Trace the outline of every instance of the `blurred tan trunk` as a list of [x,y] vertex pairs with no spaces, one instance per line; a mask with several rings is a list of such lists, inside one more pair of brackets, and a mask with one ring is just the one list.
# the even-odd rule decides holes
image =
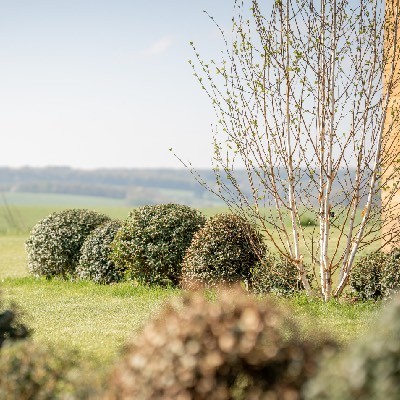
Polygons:
[[382,165],[384,189],[382,191],[382,230],[383,250],[389,252],[394,248],[400,246],[400,190],[396,187],[400,187],[400,165],[399,161],[400,155],[399,118],[394,116],[398,113],[400,102],[400,87],[399,82],[400,78],[399,47],[397,43],[397,54],[394,54],[395,42],[398,42],[400,37],[400,26],[397,24],[397,39],[395,33],[395,16],[398,11],[399,0],[386,0],[386,11],[388,14],[389,23],[386,30],[385,37],[385,52],[388,56],[385,70],[384,83],[384,93],[389,89],[391,75],[394,67],[394,74],[392,82],[392,92],[387,113],[385,127],[385,133],[383,141]]

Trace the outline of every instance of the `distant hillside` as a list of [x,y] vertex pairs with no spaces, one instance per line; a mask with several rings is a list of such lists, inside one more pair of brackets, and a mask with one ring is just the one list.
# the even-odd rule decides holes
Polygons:
[[[105,197],[107,198],[124,199],[126,204],[133,205],[152,204],[170,202],[177,202],[190,205],[209,206],[222,204],[217,197],[212,195],[194,180],[189,171],[182,169],[107,169],[83,170],[66,167],[54,167],[34,168],[28,167],[18,168],[0,167],[0,192],[50,193]],[[202,172],[202,177],[212,186],[214,181],[213,172],[206,170]]]
[[[56,167],[34,168],[28,167],[18,168],[0,167],[0,193],[20,192],[29,193],[47,193],[89,196],[123,200],[124,204],[130,206],[165,203],[172,202],[202,207],[222,205],[222,201],[199,184],[188,170],[182,169],[105,169],[83,170],[66,167]],[[316,204],[318,195],[317,187],[310,180],[306,171],[300,170],[297,178],[298,195],[301,201]],[[332,194],[335,202],[339,203],[344,200],[344,191],[351,191],[354,170],[347,173],[340,171],[334,184]],[[238,169],[235,173],[237,186],[251,199],[252,197],[246,171]],[[213,170],[199,170],[202,180],[206,182],[209,187],[216,188],[216,182]],[[280,177],[280,184],[277,189],[282,197],[287,197],[285,170],[277,170],[276,174]],[[252,178],[254,186],[262,189],[263,184],[254,174]],[[233,184],[225,178],[222,182],[229,190],[233,190]],[[308,197],[304,196],[303,190],[308,191]],[[314,182],[318,180],[314,177]]]

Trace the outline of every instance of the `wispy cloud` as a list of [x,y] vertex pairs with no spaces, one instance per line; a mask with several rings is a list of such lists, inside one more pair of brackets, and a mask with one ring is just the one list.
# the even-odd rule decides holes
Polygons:
[[147,48],[144,53],[147,56],[152,56],[161,54],[165,52],[172,46],[173,42],[173,37],[172,35],[169,35],[162,37]]

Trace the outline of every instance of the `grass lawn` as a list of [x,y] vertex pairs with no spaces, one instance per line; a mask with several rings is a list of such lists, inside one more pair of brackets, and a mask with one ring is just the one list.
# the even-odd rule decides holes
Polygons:
[[[180,290],[153,288],[135,287],[128,283],[124,283],[107,286],[96,285],[90,282],[70,282],[55,280],[36,279],[28,276],[26,268],[26,256],[23,244],[29,234],[0,234],[0,298],[5,306],[15,302],[23,313],[23,320],[33,331],[33,339],[38,342],[50,343],[70,349],[76,349],[81,353],[82,359],[90,360],[99,368],[107,368],[117,356],[124,343],[142,327],[145,322],[160,310],[163,304],[172,296],[180,295]],[[292,316],[301,324],[301,335],[309,338],[317,327],[330,336],[344,343],[362,334],[369,328],[373,319],[379,310],[381,304],[369,303],[350,304],[333,302],[326,304],[319,300],[312,300],[302,296],[290,299],[278,299],[279,303],[290,307]],[[71,207],[58,206],[32,206],[20,204],[17,209],[25,225],[31,227],[39,220],[53,211]],[[95,208],[115,218],[125,218],[130,209],[111,205],[97,204]],[[208,216],[224,210],[221,209],[204,210]]]
[[19,277],[27,275],[26,263],[27,265],[24,243],[28,236],[20,234],[19,235],[13,234],[15,235],[0,235],[0,279],[7,277]]
[[[128,283],[122,283],[109,286],[96,285],[90,282],[69,282],[58,280],[47,281],[30,277],[6,278],[1,283],[2,300],[7,304],[15,302],[23,312],[23,319],[34,331],[33,338],[39,342],[51,343],[67,348],[76,349],[80,351],[84,359],[91,360],[98,365],[108,364],[115,358],[124,342],[140,328],[148,319],[159,311],[163,304],[172,296],[179,295],[180,290],[155,288],[135,287]],[[319,300],[311,300],[303,296],[294,298],[277,300],[281,305],[290,307],[293,318],[301,323],[303,338],[311,338],[316,328],[324,332],[330,337],[335,338],[342,343],[346,343],[364,332],[379,309],[380,305],[375,303],[366,303],[350,304],[333,302],[326,304]]]
[[[129,205],[122,199],[113,199],[100,197],[56,194],[25,193],[8,193],[6,197],[7,205],[0,199],[0,234],[12,234],[19,233],[28,234],[34,225],[43,218],[54,212],[72,208],[85,208],[97,211],[116,219],[124,220],[134,207]],[[205,215],[210,216],[222,212],[226,212],[227,208],[223,206],[200,209]]]
[[352,303],[340,302],[333,300],[327,303],[319,299],[309,299],[305,295],[286,299],[279,299],[279,302],[292,310],[294,318],[299,322],[302,330],[302,334],[305,339],[313,337],[317,329],[325,335],[336,340],[340,343],[344,345],[357,337],[366,333],[371,323],[377,316],[382,306],[380,302],[362,302]]
[[168,289],[135,287],[126,283],[109,286],[103,286],[88,282],[68,282],[57,280],[48,281],[29,277],[23,278],[8,278],[2,281],[1,285],[2,299],[6,304],[15,302],[23,313],[23,320],[33,331],[33,337],[35,341],[54,344],[65,348],[76,349],[81,352],[83,358],[91,361],[98,365],[109,364],[115,357],[126,340],[152,316],[157,313],[164,302],[173,295],[179,294],[178,290]]
[[[150,318],[159,311],[164,303],[172,296],[179,295],[180,290],[155,288],[135,287],[128,283],[122,283],[109,286],[97,285],[90,282],[69,282],[55,279],[50,281],[27,276],[21,277],[15,276],[25,274],[23,262],[25,258],[21,251],[12,252],[19,247],[6,245],[7,237],[12,245],[16,240],[15,236],[2,236],[1,240],[3,247],[8,249],[9,262],[3,258],[2,280],[0,286],[2,300],[5,304],[16,303],[23,313],[23,320],[34,331],[33,337],[36,342],[50,343],[69,349],[75,349],[80,352],[83,359],[93,362],[97,367],[101,366],[106,368],[115,359],[123,345]],[[286,307],[290,306],[292,317],[300,323],[304,338],[311,338],[317,328],[344,344],[362,334],[368,327],[380,308],[378,303],[362,303],[352,304],[332,302],[326,304],[319,300],[307,299],[304,295],[288,299],[278,299],[279,303]],[[16,260],[18,268],[10,269],[7,277],[6,265],[14,265],[12,260]]]

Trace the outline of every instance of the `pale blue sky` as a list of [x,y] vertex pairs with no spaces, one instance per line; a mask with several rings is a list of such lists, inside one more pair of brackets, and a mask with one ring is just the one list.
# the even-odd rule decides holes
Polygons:
[[181,167],[168,150],[172,146],[180,156],[199,167],[208,167],[212,156],[210,126],[213,121],[212,106],[192,75],[192,71],[187,61],[194,56],[188,42],[193,40],[205,56],[213,56],[224,47],[215,27],[201,10],[206,9],[223,27],[230,28],[233,0],[178,0],[172,1],[102,0],[0,0],[0,130],[2,137],[1,165],[20,166],[66,165],[85,168],[104,167]]

